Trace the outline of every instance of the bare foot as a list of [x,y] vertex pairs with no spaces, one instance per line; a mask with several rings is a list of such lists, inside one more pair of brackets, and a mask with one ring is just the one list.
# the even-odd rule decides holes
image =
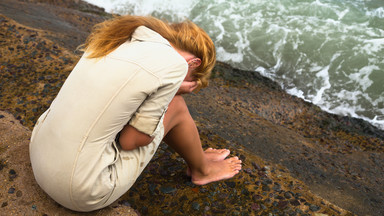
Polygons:
[[217,149],[209,148],[204,151],[205,155],[206,156],[208,160],[216,161],[223,160],[230,154],[230,151],[227,149]]
[[[204,151],[205,155],[205,157],[209,160],[213,161],[217,161],[224,160],[230,153],[231,152],[227,149],[217,149],[209,148]],[[191,176],[191,172],[189,166],[187,169],[187,176]]]
[[219,161],[212,161],[208,160],[207,163],[206,171],[203,173],[196,170],[191,172],[192,174],[192,182],[197,185],[203,185],[207,184],[211,182],[227,179],[231,178],[237,174],[238,174],[241,169],[241,160],[238,159],[238,157],[233,157],[231,158]]

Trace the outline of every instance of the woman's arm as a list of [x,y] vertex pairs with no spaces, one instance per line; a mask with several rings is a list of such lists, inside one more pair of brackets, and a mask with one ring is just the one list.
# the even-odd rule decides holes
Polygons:
[[[132,126],[128,124],[127,124],[120,133],[120,135],[119,142],[123,150],[132,150],[139,147],[148,145],[153,139],[153,138],[146,134],[141,132]],[[183,81],[177,93],[175,94],[184,94],[191,93],[197,86],[197,82],[195,81]]]
[[153,139],[153,138],[146,134],[139,131],[135,128],[128,124],[127,124],[120,133],[119,142],[123,150],[131,150],[150,144]]

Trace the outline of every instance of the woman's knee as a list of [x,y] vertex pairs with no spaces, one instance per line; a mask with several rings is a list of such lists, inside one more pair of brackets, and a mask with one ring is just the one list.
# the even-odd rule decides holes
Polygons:
[[163,123],[165,128],[165,134],[178,124],[189,116],[190,116],[188,108],[182,96],[176,95],[172,100],[169,105],[166,113],[164,119]]
[[183,97],[179,95],[176,95],[169,104],[168,109],[169,110],[175,115],[189,114],[189,111],[185,101]]

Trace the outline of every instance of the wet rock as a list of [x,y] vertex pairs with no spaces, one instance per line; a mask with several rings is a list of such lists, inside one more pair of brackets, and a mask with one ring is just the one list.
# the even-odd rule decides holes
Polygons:
[[314,212],[319,211],[321,208],[319,206],[311,204],[309,207],[310,210]]
[[12,168],[9,172],[9,178],[11,182],[14,178],[18,177],[17,176],[17,174],[15,170],[13,169]]
[[259,211],[261,208],[259,204],[258,203],[254,203],[251,205],[251,209],[254,211]]
[[292,198],[292,193],[290,192],[285,192],[284,195],[285,198],[288,199]]
[[230,181],[226,181],[225,183],[228,187],[233,188],[237,187],[236,186],[236,182]]
[[177,189],[169,186],[161,186],[160,189],[161,192],[166,194],[173,193],[177,191]]
[[278,208],[283,209],[287,208],[289,203],[288,201],[279,201],[278,204]]
[[1,159],[0,162],[0,171],[4,168],[5,168],[7,164],[5,160]]
[[157,187],[158,186],[154,184],[150,184],[149,186],[149,190],[151,194],[155,194],[155,191]]
[[261,171],[262,167],[261,169],[261,165],[260,167],[257,163],[253,162],[251,163],[254,168],[259,171]]
[[270,179],[264,179],[262,182],[263,185],[269,185],[273,183],[274,182]]
[[281,190],[281,185],[279,183],[275,182],[273,188],[272,189],[277,192],[280,192]]
[[240,155],[239,158],[243,163],[245,162],[246,158],[244,155]]
[[198,211],[200,208],[200,204],[196,202],[193,202],[191,205],[192,209]]
[[270,191],[271,190],[269,186],[267,185],[263,185],[262,188],[263,191]]
[[13,194],[15,192],[15,188],[11,187],[12,188],[9,188],[8,192],[9,194]]
[[211,206],[212,212],[215,213],[224,213],[226,209],[226,205],[223,203],[218,201],[214,201]]
[[255,195],[253,195],[253,200],[255,201],[262,200],[263,197],[257,194]]
[[272,200],[269,198],[265,199],[264,202],[268,204],[272,203]]
[[244,169],[244,172],[249,173],[247,174],[252,174],[252,169],[251,168],[248,168]]
[[127,206],[130,207],[131,205],[128,201],[124,200],[120,200],[118,203],[121,205]]
[[266,210],[267,208],[264,204],[260,204],[261,209]]
[[245,188],[242,189],[242,194],[246,196],[249,196],[250,194],[250,192]]

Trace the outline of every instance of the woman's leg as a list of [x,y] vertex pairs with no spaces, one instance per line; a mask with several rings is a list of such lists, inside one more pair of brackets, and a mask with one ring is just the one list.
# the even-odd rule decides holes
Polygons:
[[165,135],[163,140],[175,150],[179,155],[185,159],[189,167],[193,183],[200,185],[206,184],[212,182],[230,178],[237,174],[241,169],[241,162],[236,156],[228,159],[224,159],[229,153],[229,151],[223,150],[214,150],[210,149],[204,152],[202,148],[197,128],[189,112],[186,104],[182,96],[176,95],[169,105],[164,118],[164,125]]

